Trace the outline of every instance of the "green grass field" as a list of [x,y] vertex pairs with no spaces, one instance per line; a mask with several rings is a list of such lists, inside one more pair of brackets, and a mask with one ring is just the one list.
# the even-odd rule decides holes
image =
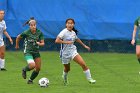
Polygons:
[[[42,62],[42,68],[38,77],[34,80],[34,84],[30,85],[27,84],[27,78],[25,81],[21,76],[21,69],[26,65],[26,61],[24,60],[23,53],[21,52],[6,52],[6,67],[8,71],[4,72],[0,71],[0,93],[140,93],[140,76],[138,72],[140,71],[140,66],[137,61],[136,58],[135,54],[128,54],[108,53],[80,53],[82,57],[83,57],[91,71],[93,77],[97,80],[96,84],[89,84],[86,79],[80,66],[76,64],[76,63],[72,61],[71,64],[71,70],[69,74],[69,84],[70,85],[66,86],[63,85],[61,76],[63,67],[59,59],[59,53],[57,52],[41,52]],[[47,77],[50,81],[50,86],[47,88],[41,88],[38,84],[38,80],[42,77]],[[31,71],[27,73],[29,79],[31,72]]]

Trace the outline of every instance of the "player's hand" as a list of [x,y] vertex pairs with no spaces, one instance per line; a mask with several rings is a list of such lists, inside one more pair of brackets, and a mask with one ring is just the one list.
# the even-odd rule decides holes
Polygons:
[[10,37],[9,40],[11,44],[12,45],[13,45],[13,41]]
[[35,42],[39,45],[40,45],[40,42]]
[[131,44],[134,45],[135,44],[135,40],[133,39],[132,38]]
[[84,47],[89,51],[90,51],[90,47],[89,47],[85,45]]

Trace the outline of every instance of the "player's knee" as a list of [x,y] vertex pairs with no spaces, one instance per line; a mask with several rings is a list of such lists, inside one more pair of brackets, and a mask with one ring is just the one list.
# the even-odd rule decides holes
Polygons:
[[140,53],[138,53],[136,54],[139,59],[140,57]]
[[35,67],[35,63],[30,63],[29,65],[30,69],[34,69]]
[[3,52],[0,53],[0,58],[4,59],[4,57],[5,53]]

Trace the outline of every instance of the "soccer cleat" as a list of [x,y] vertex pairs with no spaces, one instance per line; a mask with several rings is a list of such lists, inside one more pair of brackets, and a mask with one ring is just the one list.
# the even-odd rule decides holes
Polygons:
[[23,67],[22,72],[22,76],[25,80],[26,78],[26,72]]
[[68,85],[68,81],[67,77],[66,77],[63,75],[62,74],[63,82],[65,86]]
[[3,71],[8,71],[4,68],[1,68],[0,70]]
[[28,80],[27,83],[28,84],[33,84],[33,81],[32,80]]
[[92,78],[88,80],[89,83],[94,84],[96,83],[96,80],[93,80]]

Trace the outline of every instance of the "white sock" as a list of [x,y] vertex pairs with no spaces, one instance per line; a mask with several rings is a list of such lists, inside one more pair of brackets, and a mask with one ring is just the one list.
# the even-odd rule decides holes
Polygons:
[[85,70],[87,71],[82,71],[85,73],[86,77],[88,80],[91,79],[91,74],[89,69]]
[[5,68],[5,59],[1,59],[1,67],[0,68]]
[[68,79],[67,78],[68,73],[63,71],[63,75],[64,79]]

